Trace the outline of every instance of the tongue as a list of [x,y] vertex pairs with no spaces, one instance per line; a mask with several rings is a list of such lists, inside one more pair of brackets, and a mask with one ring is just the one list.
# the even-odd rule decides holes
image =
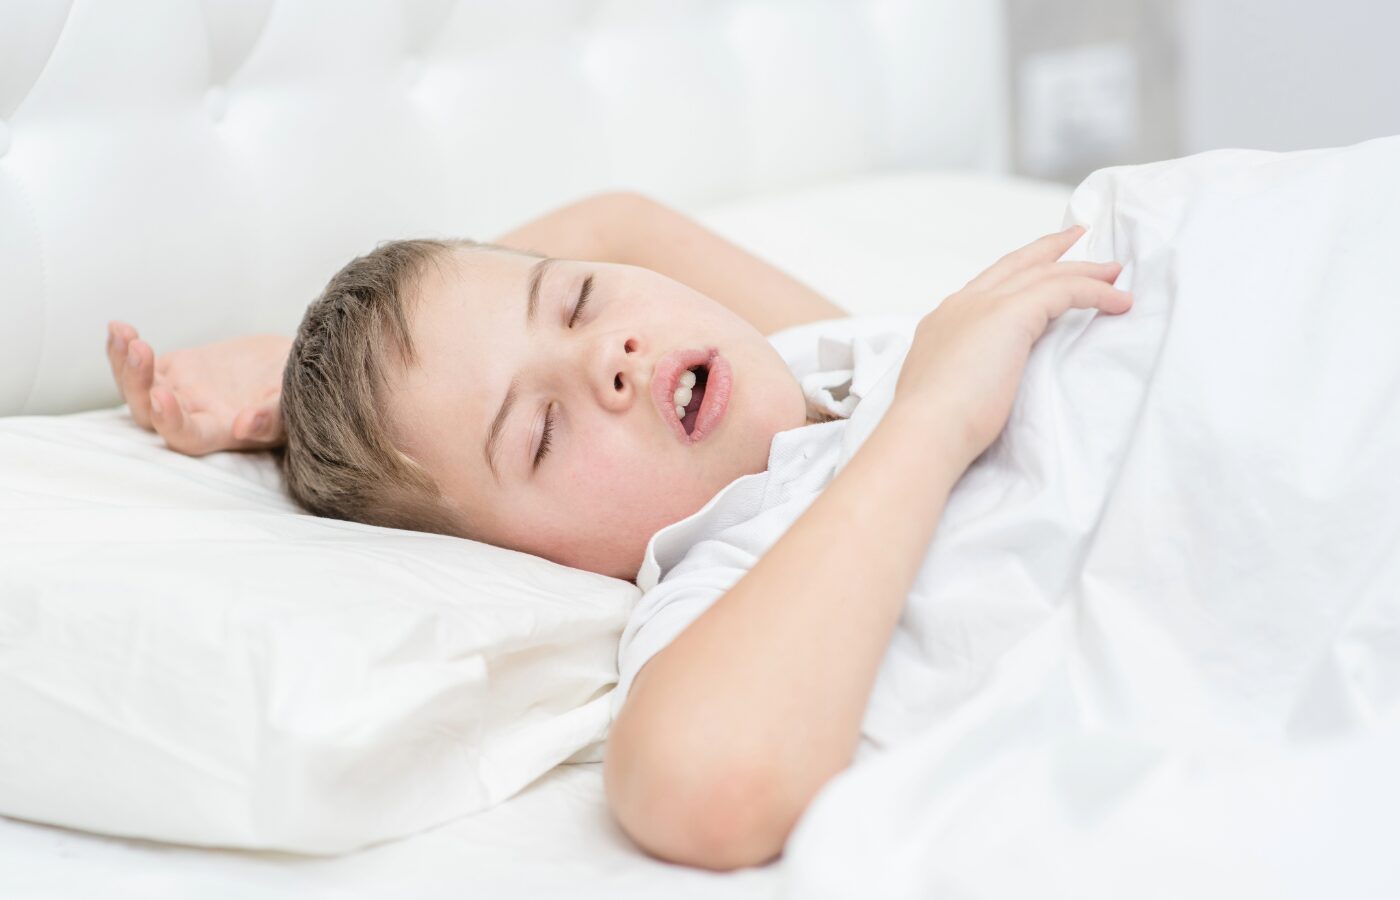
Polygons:
[[704,394],[705,388],[703,383],[697,383],[692,390],[692,397],[685,410],[685,415],[680,419],[687,434],[692,434]]

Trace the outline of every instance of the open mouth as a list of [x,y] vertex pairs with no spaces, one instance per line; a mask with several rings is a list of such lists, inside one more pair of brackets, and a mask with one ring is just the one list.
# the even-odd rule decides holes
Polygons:
[[651,385],[651,393],[658,413],[677,439],[687,445],[699,444],[719,428],[725,416],[733,384],[732,366],[715,348],[691,348],[671,351],[660,358],[655,365]]
[[693,435],[699,411],[701,407],[709,374],[709,365],[702,364],[685,370],[694,375],[694,385],[690,387],[691,395],[689,401],[683,408],[678,407],[678,415],[682,426],[688,436]]

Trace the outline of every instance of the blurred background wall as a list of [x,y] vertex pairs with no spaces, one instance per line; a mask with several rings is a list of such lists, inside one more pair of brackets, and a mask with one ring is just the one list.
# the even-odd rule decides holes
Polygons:
[[1102,165],[1148,161],[1225,147],[1289,150],[1345,144],[1400,132],[1400,1],[1387,0],[1007,0],[1007,14],[1012,168],[1018,173],[1075,182]]

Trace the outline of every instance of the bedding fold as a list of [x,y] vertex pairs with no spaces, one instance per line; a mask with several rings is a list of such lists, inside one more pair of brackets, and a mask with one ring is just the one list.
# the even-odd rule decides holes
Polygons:
[[[784,857],[789,897],[1196,896],[1395,896],[1400,868],[1386,842],[1400,832],[1400,344],[1400,137],[1340,149],[1282,154],[1233,150],[1095,173],[1073,194],[1066,219],[1089,229],[1065,259],[1119,260],[1135,306],[1121,317],[1073,309],[1054,322],[1034,349],[1008,427],[962,478],[950,498],[874,688],[856,765],[826,786],[793,834]],[[883,408],[875,397],[851,418],[867,435]]]

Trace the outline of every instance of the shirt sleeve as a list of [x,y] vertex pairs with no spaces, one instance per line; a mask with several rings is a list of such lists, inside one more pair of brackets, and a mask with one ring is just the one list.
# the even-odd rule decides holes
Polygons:
[[670,643],[739,581],[757,561],[752,555],[722,540],[712,539],[699,542],[666,577],[642,597],[624,629],[619,650],[619,682],[612,698],[613,718],[619,713],[637,674],[647,662]]

